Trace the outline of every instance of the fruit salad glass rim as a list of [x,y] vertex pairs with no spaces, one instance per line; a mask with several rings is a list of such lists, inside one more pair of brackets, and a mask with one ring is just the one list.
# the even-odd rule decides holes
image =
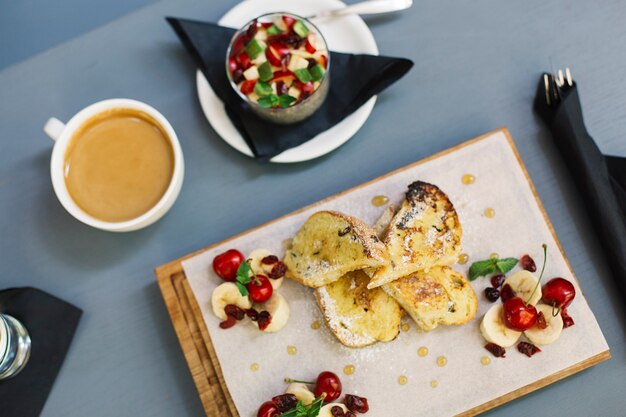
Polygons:
[[[320,82],[329,82],[325,79],[328,77],[331,64],[331,54],[326,40],[323,34],[317,26],[310,20],[305,17],[290,12],[279,11],[275,12],[268,12],[251,19],[235,32],[230,41],[226,52],[225,63],[225,68],[228,79],[231,86],[240,97],[252,106],[264,109],[266,108],[250,100],[247,95],[241,92],[232,77],[229,67],[229,60],[234,43],[239,36],[246,31],[250,24],[255,21],[272,17],[281,16],[286,15],[303,21],[308,26],[312,27],[317,35],[320,37],[324,44],[327,54],[326,71]],[[280,107],[272,108],[273,111],[279,111],[291,109],[298,107],[307,102],[321,89],[318,86],[309,96],[295,104],[284,108]]]

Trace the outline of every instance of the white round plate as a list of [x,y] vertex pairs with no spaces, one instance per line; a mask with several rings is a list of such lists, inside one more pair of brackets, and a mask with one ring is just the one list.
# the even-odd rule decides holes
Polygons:
[[[358,131],[368,118],[376,102],[375,95],[357,110],[338,124],[323,132],[303,144],[285,151],[271,159],[270,162],[287,163],[305,161],[327,154],[346,142]],[[245,0],[233,8],[220,19],[219,24],[238,29],[253,18],[266,13],[284,11],[307,16],[323,10],[344,7],[344,3],[338,0]],[[360,17],[354,15],[338,18],[315,21],[326,40],[332,51],[378,55],[378,49],[372,33]],[[245,155],[254,156],[248,146],[227,115],[223,104],[213,91],[203,74],[197,71],[197,87],[199,98],[203,112],[214,129],[228,144]]]

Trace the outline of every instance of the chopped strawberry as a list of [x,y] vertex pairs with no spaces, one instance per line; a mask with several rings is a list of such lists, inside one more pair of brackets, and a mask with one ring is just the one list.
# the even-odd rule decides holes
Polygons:
[[281,58],[278,52],[274,49],[272,45],[270,45],[266,48],[265,53],[266,57],[270,64],[274,66],[281,66]]
[[239,65],[236,60],[232,57],[230,57],[228,61],[229,65],[229,69],[231,73],[234,73],[238,68],[239,70]]
[[275,72],[274,71],[274,75],[272,79],[273,82],[277,82],[281,81],[286,83],[294,80],[295,79],[295,75],[290,71],[286,70],[279,70]]
[[291,29],[291,28],[295,22],[295,20],[294,18],[289,16],[284,15],[283,14],[282,19],[288,28]]
[[309,36],[306,41],[305,46],[306,50],[310,53],[312,54],[316,52],[316,49],[311,42],[311,36]]
[[273,22],[263,22],[262,21],[261,26],[266,29],[272,26],[273,24]]
[[248,39],[245,35],[243,35],[236,39],[236,40],[233,45],[232,50],[232,55],[237,55],[242,51],[245,46]]
[[247,95],[253,92],[257,80],[247,80],[242,83],[240,87],[240,91],[244,94]]
[[237,58],[238,61],[241,66],[245,69],[249,68],[252,64],[250,59],[247,53],[246,52],[242,52]]
[[313,82],[310,81],[305,83],[300,83],[300,88],[303,93],[309,94],[313,93],[313,92],[315,89]]

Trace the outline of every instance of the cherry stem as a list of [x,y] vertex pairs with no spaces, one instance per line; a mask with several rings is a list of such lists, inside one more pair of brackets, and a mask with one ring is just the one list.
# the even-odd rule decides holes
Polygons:
[[[561,309],[559,306],[557,309],[556,305],[556,301],[553,301],[552,304],[552,316],[555,317],[559,315],[561,311]],[[556,312],[555,314],[555,310],[556,308]]]
[[284,381],[287,383],[300,383],[312,385],[315,385],[315,382],[302,381],[289,378],[285,378]]
[[542,245],[544,253],[544,257],[542,269],[540,275],[540,276],[536,285],[528,300],[526,300],[524,304],[527,306],[532,299],[537,290],[539,286],[544,273],[547,260],[547,244],[543,243],[545,244]]

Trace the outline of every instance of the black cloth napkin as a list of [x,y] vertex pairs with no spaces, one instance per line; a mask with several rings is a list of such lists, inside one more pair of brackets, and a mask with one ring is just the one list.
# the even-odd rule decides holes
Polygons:
[[0,312],[8,314],[22,322],[29,332],[32,344],[30,358],[24,369],[17,375],[11,379],[0,381],[0,417],[39,417],[45,403],[66,355],[82,313],[80,309],[66,302],[35,288],[25,287],[0,291]]
[[535,102],[535,110],[549,127],[556,145],[563,157],[583,197],[589,216],[602,244],[617,285],[626,299],[626,158],[603,155],[586,129],[576,84],[571,87],[562,90],[560,103],[547,106],[544,79],[542,75]]
[[235,30],[210,23],[167,17],[168,21],[208,81],[218,97],[224,102],[228,115],[249,146],[257,159],[267,161],[287,149],[300,145],[333,126],[355,111],[373,96],[381,92],[408,72],[414,64],[408,59],[331,52],[330,83],[330,91],[324,104],[313,116],[301,122],[290,125],[279,125],[260,119],[230,86],[225,69],[225,60],[227,48]]

